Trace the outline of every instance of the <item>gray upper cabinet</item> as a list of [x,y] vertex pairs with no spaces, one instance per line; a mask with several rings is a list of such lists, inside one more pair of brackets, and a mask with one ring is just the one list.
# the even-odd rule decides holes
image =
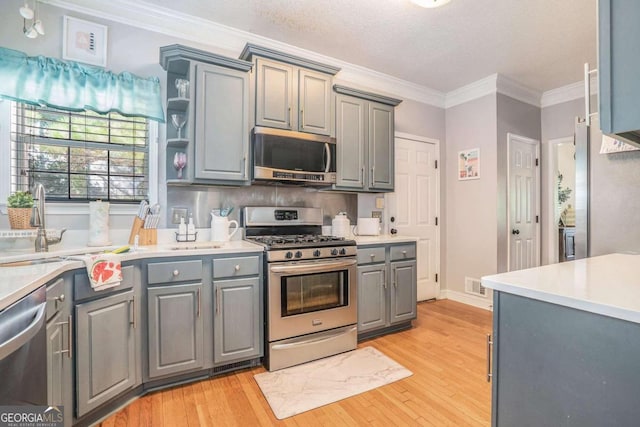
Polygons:
[[337,93],[336,100],[337,181],[335,188],[359,191],[383,192],[394,191],[394,107],[402,101],[341,86],[335,84],[334,89]]
[[[249,147],[249,91],[249,72],[252,66],[250,62],[229,58],[181,45],[172,45],[160,47],[160,63],[167,72],[166,172],[167,185],[203,184],[245,185],[249,183],[248,153]],[[176,153],[186,153],[186,164],[180,177],[174,163]],[[186,122],[179,135],[172,121],[172,114],[186,115]],[[180,96],[176,88],[176,79],[189,81],[186,97]]]
[[136,352],[135,339],[136,315],[139,311],[134,296],[135,291],[131,290],[85,303],[76,305],[76,373],[77,417],[81,416],[136,385]]
[[149,377],[154,378],[202,368],[204,364],[203,342],[204,338],[202,303],[202,283],[152,287],[148,289],[148,341]]
[[249,78],[246,72],[208,64],[196,64],[196,91],[195,126],[196,130],[195,145],[195,178],[219,181],[235,181],[244,182],[249,180],[248,156],[249,144]]
[[331,66],[251,44],[247,44],[240,57],[244,60],[254,61],[255,67],[254,79],[255,85],[255,125],[326,135],[334,134],[333,96],[332,87],[334,75],[338,72],[339,68]]
[[635,145],[640,147],[640,116],[638,106],[638,100],[640,96],[640,80],[637,73],[640,68],[640,27],[637,22],[640,15],[640,2],[620,0],[599,0],[598,4],[599,58],[598,68],[599,86],[599,107],[600,125],[603,133],[616,135]]

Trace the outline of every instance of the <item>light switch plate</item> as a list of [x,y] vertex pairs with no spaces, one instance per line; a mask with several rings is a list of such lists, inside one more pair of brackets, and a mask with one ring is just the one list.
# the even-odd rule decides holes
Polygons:
[[188,213],[188,208],[184,207],[172,207],[171,210],[171,223],[174,224],[180,224],[180,219],[181,217],[185,218],[185,222],[186,222]]

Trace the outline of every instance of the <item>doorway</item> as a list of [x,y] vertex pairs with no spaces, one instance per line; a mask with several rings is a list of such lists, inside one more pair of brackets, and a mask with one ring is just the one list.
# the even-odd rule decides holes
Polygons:
[[509,133],[507,137],[508,164],[507,175],[508,191],[507,195],[508,255],[509,271],[517,270],[534,267],[540,265],[540,229],[539,225],[540,215],[540,202],[539,141]]
[[394,226],[401,235],[413,236],[417,238],[417,300],[422,301],[439,297],[440,287],[438,276],[440,269],[440,234],[438,225],[440,192],[440,179],[437,164],[439,157],[439,141],[432,139],[401,133],[395,133],[395,192],[387,195],[388,217],[395,217]]
[[551,197],[547,202],[547,212],[546,231],[548,246],[548,263],[555,263],[573,259],[575,254],[573,237],[575,232],[576,169],[574,136],[565,137],[549,140],[548,151],[549,167],[546,174],[546,181],[547,193]]

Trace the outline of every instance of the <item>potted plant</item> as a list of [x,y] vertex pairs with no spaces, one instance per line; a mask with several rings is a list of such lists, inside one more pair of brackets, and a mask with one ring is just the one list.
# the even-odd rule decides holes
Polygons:
[[19,191],[14,193],[7,198],[8,215],[11,229],[27,229],[34,228],[30,226],[31,211],[34,204],[34,200],[31,194],[26,191]]

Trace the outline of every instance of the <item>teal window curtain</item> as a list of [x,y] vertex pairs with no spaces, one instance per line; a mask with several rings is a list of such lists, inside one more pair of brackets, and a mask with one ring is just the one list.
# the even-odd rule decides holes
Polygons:
[[21,52],[0,47],[0,97],[30,104],[46,106],[69,111],[81,111],[90,110],[102,114],[113,112],[126,116],[143,117],[160,122],[165,122],[158,77],[142,78],[127,72],[117,74],[97,67],[87,66],[71,61],[65,61],[42,56],[30,57]]

